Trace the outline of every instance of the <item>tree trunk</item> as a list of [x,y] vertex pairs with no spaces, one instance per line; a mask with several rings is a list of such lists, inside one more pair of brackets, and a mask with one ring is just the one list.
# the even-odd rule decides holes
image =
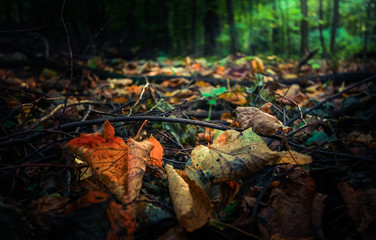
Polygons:
[[231,54],[235,55],[238,51],[237,33],[236,32],[234,21],[233,0],[226,0],[227,12],[227,18],[229,26],[230,33],[230,37],[231,41],[230,44]]
[[273,13],[273,17],[274,21],[272,24],[272,43],[274,54],[281,54],[281,51],[279,37],[279,26],[278,21],[279,15],[277,11],[277,4],[276,0],[274,0],[272,5]]
[[331,29],[330,36],[330,51],[333,56],[335,56],[336,50],[336,33],[339,23],[339,0],[334,0],[333,11],[333,16]]
[[[363,49],[363,59],[365,60],[367,55],[368,49],[369,31],[369,22],[366,21],[365,24],[364,38]],[[371,4],[368,0],[366,10],[367,19],[372,19],[371,16],[371,10],[372,12]]]
[[308,11],[307,0],[300,0],[301,4],[301,12],[303,16],[303,18],[301,21],[301,48],[300,53],[302,57],[307,53],[309,52],[308,32],[308,20],[307,22]]
[[218,11],[217,12],[218,6],[218,4],[216,0],[206,0],[205,2],[206,12],[205,10],[204,24],[205,46],[205,47],[204,51],[205,55],[212,55],[217,52],[216,51],[216,39],[219,35],[220,29]]
[[322,58],[326,59],[327,57],[327,51],[323,34],[323,23],[322,25],[323,17],[323,0],[319,0],[319,32],[321,45],[322,51]]
[[287,54],[287,58],[290,58],[292,46],[291,41],[291,29],[288,23],[289,23],[290,19],[289,18],[289,0],[287,0],[286,2],[285,0],[286,6],[285,11],[286,21],[284,25],[285,25],[286,31],[287,46],[286,49]]
[[196,27],[197,9],[197,0],[192,0],[191,3],[191,31],[191,49],[193,56],[195,56],[197,55],[196,40]]

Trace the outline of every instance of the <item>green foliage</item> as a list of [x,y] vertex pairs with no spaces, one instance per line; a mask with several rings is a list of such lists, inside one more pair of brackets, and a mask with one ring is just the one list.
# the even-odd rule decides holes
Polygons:
[[[96,45],[102,44],[104,48],[111,49],[120,54],[128,54],[132,56],[147,58],[154,57],[160,60],[166,57],[192,55],[196,57],[204,55],[205,47],[211,46],[214,50],[211,54],[221,57],[229,54],[231,40],[229,23],[227,18],[229,14],[224,0],[199,1],[182,0],[178,1],[169,0],[163,1],[151,0],[125,1],[117,0],[92,2],[88,0],[66,2],[64,10],[64,19],[70,32],[74,52],[78,52],[76,45],[93,45],[90,49],[92,55],[98,55],[99,49]],[[233,2],[233,12],[239,52],[249,55],[276,55],[286,58],[300,58],[300,30],[303,17],[301,12],[300,1],[283,0],[279,1],[252,1],[241,0]],[[340,1],[339,10],[339,25],[337,30],[336,49],[336,58],[350,58],[366,50],[370,53],[376,51],[376,5],[370,0],[359,1]],[[0,5],[1,9],[7,9],[8,13],[0,15],[0,25],[7,26],[3,30],[25,29],[25,22],[30,26],[40,26],[61,24],[61,19],[55,17],[61,13],[61,5],[53,1],[40,0],[38,4],[33,4],[29,1],[3,1]],[[319,23],[323,28],[326,47],[329,48],[330,29],[332,25],[333,13],[333,1],[322,1],[323,19],[319,19],[319,1],[307,0],[308,6],[308,15],[306,19],[309,24],[309,46],[311,50],[321,47],[318,31]],[[52,43],[54,39],[64,39],[56,33],[61,31],[54,28],[49,28],[31,35],[29,39],[34,38],[41,43],[42,38],[38,39],[38,33]],[[209,21],[215,31],[215,43],[206,44],[208,33],[204,23]],[[207,16],[208,8],[217,16],[215,21]],[[90,60],[89,67],[98,67],[94,62]]]
[[216,97],[227,91],[228,90],[224,87],[219,87],[221,88],[217,88],[210,90],[212,91],[206,92],[201,92],[202,97],[208,100],[209,105],[209,109],[208,118],[205,120],[209,121],[211,116],[212,107],[216,102]]

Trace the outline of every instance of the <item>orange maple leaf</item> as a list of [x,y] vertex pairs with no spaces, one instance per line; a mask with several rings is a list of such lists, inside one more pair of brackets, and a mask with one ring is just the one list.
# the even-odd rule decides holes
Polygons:
[[148,141],[138,142],[130,138],[126,143],[122,138],[114,136],[114,129],[110,123],[106,121],[104,126],[104,130],[100,133],[87,134],[83,134],[79,137],[74,139],[67,143],[68,150],[75,154],[88,163],[100,179],[113,194],[122,202],[128,202],[134,200],[138,197],[142,184],[142,180],[153,144]]
[[162,167],[163,150],[164,150],[163,148],[157,139],[152,136],[147,140],[152,143],[154,147],[150,153],[150,157],[148,161],[148,165],[153,165],[157,166]]

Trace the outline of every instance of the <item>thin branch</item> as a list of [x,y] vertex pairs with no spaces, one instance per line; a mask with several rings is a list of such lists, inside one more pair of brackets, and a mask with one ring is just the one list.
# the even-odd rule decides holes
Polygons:
[[[165,117],[153,116],[131,116],[127,117],[123,116],[121,117],[101,118],[93,120],[88,120],[83,122],[79,121],[80,122],[75,122],[59,125],[61,126],[48,129],[48,131],[55,130],[60,130],[74,128],[99,124],[103,124],[106,119],[111,122],[121,122],[140,121],[149,120],[147,121],[162,122],[169,122],[187,124],[195,125],[205,127],[221,130],[227,130],[231,129],[230,127],[213,123],[195,120],[190,119],[176,118]],[[16,144],[24,144],[36,138],[40,138],[48,134],[48,132],[41,133],[26,137],[7,141],[8,142],[0,142],[0,148],[5,147]],[[24,134],[30,133],[32,131],[25,131]],[[7,136],[7,138],[11,138],[13,136]],[[23,133],[17,133],[18,136]]]
[[371,81],[374,81],[376,78],[376,74],[375,74],[370,77],[363,80],[352,85],[351,85],[343,90],[327,98],[314,106],[307,110],[302,114],[291,119],[286,123],[286,126],[292,123],[296,120],[300,118],[304,118],[307,114],[320,107],[327,102],[328,102],[348,91],[356,87]]
[[63,2],[61,12],[61,20],[65,30],[67,38],[67,43],[69,51],[70,72],[68,87],[66,91],[66,96],[64,104],[64,108],[63,112],[65,112],[66,107],[68,100],[70,90],[73,79],[73,55],[70,41],[70,37],[69,32],[65,23],[63,15],[64,15],[65,0],[63,0]]

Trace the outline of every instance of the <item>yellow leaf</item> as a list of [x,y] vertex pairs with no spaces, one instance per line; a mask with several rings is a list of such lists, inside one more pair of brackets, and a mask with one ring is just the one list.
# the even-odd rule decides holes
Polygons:
[[229,130],[222,133],[212,145],[205,146],[201,145],[196,147],[191,154],[191,163],[184,168],[184,172],[199,185],[205,189],[205,191],[210,192],[211,184],[214,182],[222,182],[230,180],[233,180],[248,176],[262,168],[270,161],[276,161],[280,158],[278,152],[271,151],[259,136],[252,131],[252,129],[248,129],[241,133],[234,130]]
[[171,165],[166,164],[165,167],[168,177],[169,188],[174,207],[175,213],[180,224],[186,231],[191,232],[205,225],[213,216],[213,209],[209,198],[203,189],[196,184],[193,180],[189,179],[185,173],[180,171],[180,175]]
[[286,164],[286,163],[302,165],[306,164],[310,164],[312,161],[312,157],[308,155],[303,154],[293,151],[281,151],[283,152],[279,152],[280,158],[277,162],[272,162],[268,163],[269,165],[280,164]]

